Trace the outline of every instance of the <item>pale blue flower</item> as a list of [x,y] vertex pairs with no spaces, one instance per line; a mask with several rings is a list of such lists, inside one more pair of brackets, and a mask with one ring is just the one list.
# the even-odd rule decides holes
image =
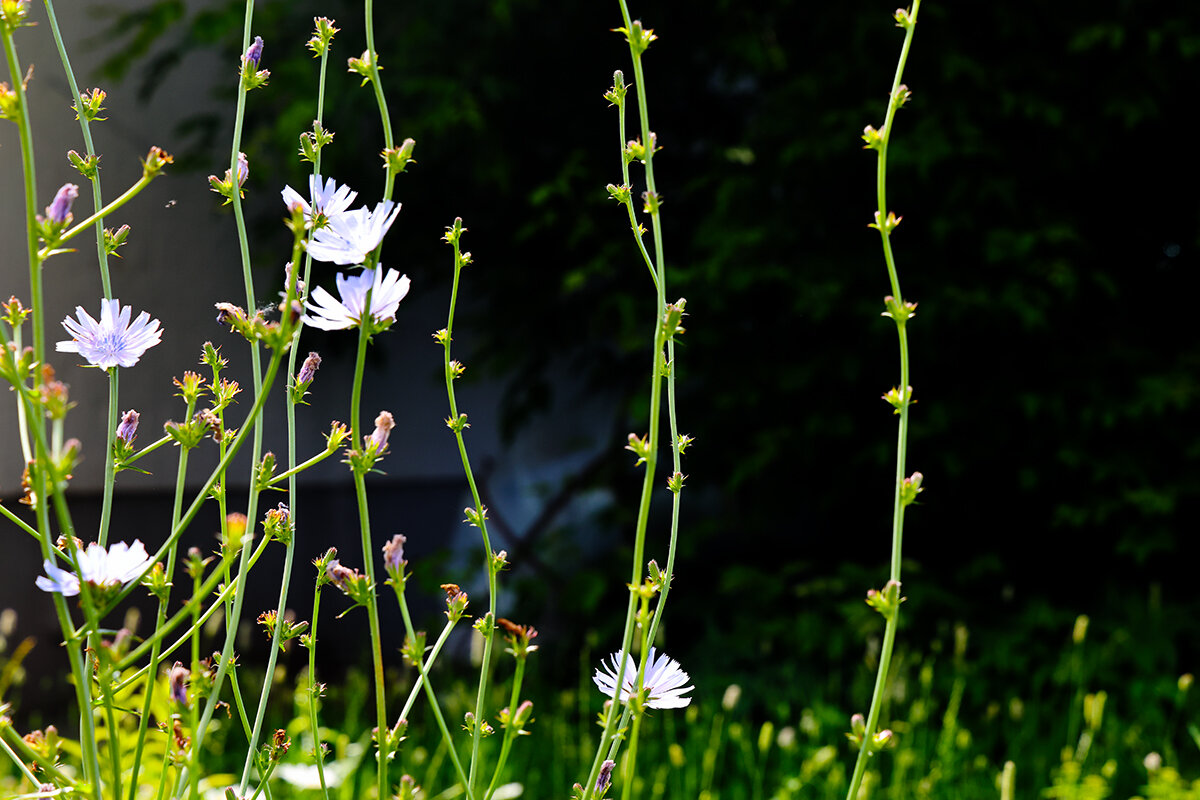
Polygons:
[[313,226],[313,216],[324,216],[327,222],[348,210],[350,205],[357,196],[357,192],[353,191],[346,185],[337,186],[335,179],[327,178],[322,186],[320,175],[309,175],[310,201],[303,197],[288,185],[281,192],[281,196],[286,206],[290,209],[299,206],[303,209],[308,227]]
[[313,314],[304,316],[305,324],[325,330],[340,330],[358,326],[362,320],[367,291],[371,290],[370,322],[374,326],[386,320],[393,321],[399,304],[409,291],[411,280],[390,268],[384,276],[382,269],[370,269],[355,276],[339,273],[336,277],[336,285],[340,300],[336,299],[322,287],[316,287],[311,293],[307,308]]
[[122,586],[136,579],[143,574],[152,561],[140,540],[135,540],[131,546],[118,541],[107,550],[97,543],[93,543],[77,554],[79,572],[75,574],[57,567],[49,560],[44,560],[44,568],[47,575],[36,578],[36,586],[46,592],[56,592],[66,596],[79,595],[81,580],[100,588]]
[[[650,647],[643,684],[646,706],[657,709],[680,708],[689,705],[692,698],[683,696],[695,686],[683,686],[689,679],[688,674],[682,670],[678,662],[663,654],[656,657],[656,648]],[[622,658],[622,653],[615,653],[607,662],[603,661],[592,679],[603,693],[613,698],[617,695],[617,676]],[[631,696],[638,694],[636,685],[638,662],[626,654],[624,660],[624,671],[619,700],[627,704]]]
[[72,341],[61,341],[56,344],[57,352],[72,352],[80,354],[94,366],[107,369],[117,366],[128,367],[135,365],[146,350],[160,342],[161,332],[159,320],[151,320],[147,312],[142,312],[131,322],[132,307],[121,307],[117,299],[101,300],[101,313],[99,323],[77,305],[76,314],[78,320],[68,317],[63,320],[62,325],[72,337]]
[[389,201],[383,201],[369,211],[366,206],[350,211],[346,211],[330,218],[328,226],[317,230],[308,246],[308,251],[315,260],[343,265],[363,264],[369,254],[376,249],[399,213],[400,205]]

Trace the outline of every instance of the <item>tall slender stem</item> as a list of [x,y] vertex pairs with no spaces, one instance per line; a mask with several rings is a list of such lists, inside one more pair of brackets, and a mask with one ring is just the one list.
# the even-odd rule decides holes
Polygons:
[[[44,0],[51,29],[73,97],[87,156],[97,155],[92,139],[89,118],[84,112],[84,103],[61,35],[52,0]],[[104,245],[103,217],[99,214],[103,207],[99,170],[93,171],[89,179],[92,186],[93,204],[95,224],[97,257],[103,291],[105,299],[112,299],[112,291],[108,267],[108,253]]]
[[[130,800],[136,800],[138,785],[137,780],[155,694],[162,640],[160,636],[152,642],[150,659],[146,671],[146,694],[139,724],[130,780]],[[177,475],[171,517],[172,527],[179,523],[184,493],[189,451],[181,446],[177,466]],[[160,599],[156,615],[155,632],[159,631],[165,623],[170,596],[171,585],[168,581],[165,594]],[[167,576],[173,575],[177,548],[173,545],[168,552],[164,571]],[[195,403],[194,399],[187,402],[186,419],[192,419]]]
[[[376,776],[379,797],[388,797],[388,763],[390,732],[387,721],[381,634],[378,613],[378,587],[375,579],[374,556],[364,471],[357,468],[352,471],[360,526],[360,536],[365,572],[370,588],[370,602],[366,603],[371,643],[375,694],[378,767]],[[361,425],[361,395],[365,366],[365,357],[370,338],[368,330],[371,304],[371,290],[367,290],[364,302],[364,314],[360,325],[351,400],[351,440],[355,449],[364,446]]]
[[[645,469],[636,525],[630,587],[641,585],[646,534],[657,466],[664,374],[668,381],[673,381],[672,372],[673,344],[668,342],[662,322],[666,306],[666,273],[660,211],[657,202],[648,202],[654,246],[653,261],[643,245],[630,198],[626,201],[640,252],[654,279],[656,297],[648,431],[644,458]],[[653,168],[654,141],[648,118],[648,100],[641,60],[644,47],[639,41],[625,0],[620,0],[620,8],[632,59],[639,111],[641,140],[645,154],[643,160],[648,200],[658,198]],[[584,789],[584,800],[588,800],[593,795],[602,760],[613,748],[621,704],[614,699],[605,718],[604,729]],[[631,591],[620,653],[629,654],[636,626],[637,595]],[[679,496],[676,492],[672,515],[672,528],[665,587],[669,584],[674,560]],[[672,447],[675,452],[674,463],[678,472],[678,437],[674,430],[674,416],[672,403]],[[624,100],[619,102],[621,148],[624,153]],[[616,677],[618,687],[623,682],[626,660],[622,654]],[[628,164],[622,156],[622,172],[626,188],[630,187]],[[642,652],[637,679],[639,686],[644,674],[646,653]]]
[[890,234],[895,225],[889,214],[886,197],[887,183],[887,156],[896,111],[903,102],[902,76],[909,52],[919,12],[920,0],[914,0],[911,12],[897,11],[897,20],[904,14],[902,25],[906,32],[894,77],[883,127],[878,133],[878,142],[874,147],[878,152],[876,184],[878,207],[874,226],[879,232],[891,290],[890,309],[898,313],[889,313],[896,323],[899,349],[900,373],[898,406],[899,418],[897,437],[890,581],[896,585],[895,600],[886,615],[886,625],[870,707],[847,795],[848,800],[856,800],[868,761],[875,746],[874,739],[881,712],[899,620],[899,589],[901,573],[904,509],[907,503],[904,497],[908,424],[911,399],[905,306],[890,241]]
[[[12,82],[12,90],[17,94],[19,110],[18,126],[24,182],[24,194],[26,217],[27,250],[30,274],[30,306],[32,315],[34,359],[38,364],[45,363],[44,304],[42,300],[41,277],[41,259],[38,254],[36,224],[36,174],[33,150],[33,137],[27,97],[21,69],[12,34],[6,26],[0,25],[3,39],[6,60]],[[30,419],[36,425],[44,426],[44,422],[35,416]],[[35,377],[35,385],[40,385],[40,377]]]
[[451,357],[454,318],[462,267],[468,262],[461,251],[461,235],[466,231],[461,219],[456,219],[453,226],[449,229],[446,238],[454,247],[454,275],[446,328],[439,334],[444,350],[444,375],[450,411],[449,421],[455,436],[463,468],[472,496],[475,513],[473,522],[480,531],[485,553],[485,567],[488,577],[488,613],[481,631],[484,641],[475,709],[468,793],[474,792],[476,780],[479,775],[479,751],[485,717],[484,706],[490,679],[491,663],[494,642],[497,601],[497,555],[493,552],[487,527],[486,513],[473,472],[462,432],[465,425],[457,406],[454,384],[457,375]]

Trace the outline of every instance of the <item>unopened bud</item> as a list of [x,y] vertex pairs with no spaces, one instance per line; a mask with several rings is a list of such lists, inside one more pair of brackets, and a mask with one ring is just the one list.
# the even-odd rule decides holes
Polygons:
[[79,197],[78,185],[67,183],[60,188],[51,204],[45,209],[47,219],[52,222],[61,224],[68,222],[71,216],[71,209],[73,201]]
[[257,69],[261,59],[264,43],[263,39],[259,36],[255,36],[254,40],[247,50],[244,56],[245,61],[255,69]]
[[139,420],[139,412],[132,409],[124,413],[115,433],[116,438],[128,444],[132,444],[135,438]]

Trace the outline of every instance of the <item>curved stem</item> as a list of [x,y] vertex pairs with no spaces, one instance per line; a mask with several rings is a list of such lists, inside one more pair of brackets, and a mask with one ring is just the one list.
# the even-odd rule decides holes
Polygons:
[[[373,0],[364,0],[365,32],[366,43],[370,58],[371,83],[380,114],[385,146],[385,149],[390,150],[394,147],[394,140],[388,107],[382,88],[378,64],[378,55],[374,45]],[[391,199],[394,182],[394,175],[390,169],[385,169],[385,186],[383,194],[384,199]]]
[[508,709],[509,715],[509,722],[506,726],[500,754],[497,760],[492,779],[487,789],[484,800],[490,800],[498,785],[513,742],[518,731],[515,721],[525,669],[526,656],[517,656],[516,665]]
[[[655,251],[653,263],[649,262],[639,234],[639,249],[655,277],[656,301],[653,341],[653,357],[645,470],[636,526],[630,587],[641,585],[647,526],[657,464],[666,338],[662,321],[666,306],[665,293],[666,275],[660,213],[656,207],[651,216]],[[642,141],[645,148],[644,163],[647,193],[657,195],[653,169],[653,144],[648,117],[648,102],[639,50],[628,35],[638,101]],[[589,800],[595,792],[595,785],[604,755],[615,743],[616,726],[621,704],[614,699],[605,718],[604,730],[584,787],[584,800]],[[620,653],[630,653],[635,627],[637,596],[631,591]],[[632,21],[625,0],[620,0],[622,19],[627,32],[632,30]],[[626,660],[622,655],[616,678],[618,687],[623,684]],[[644,674],[645,656],[643,652],[637,681],[639,687]],[[672,549],[667,563],[673,565],[675,524],[673,515]],[[625,184],[629,186],[629,173],[623,157],[622,165]],[[621,146],[624,152],[624,132],[622,123]]]
[[[914,0],[893,82],[878,149],[877,172],[877,194],[878,206],[876,226],[880,233],[883,252],[894,302],[902,308],[904,304],[890,241],[891,226],[887,225],[888,211],[886,200],[887,156],[895,114],[900,104],[901,82],[919,12],[920,0]],[[900,363],[900,380],[898,388],[901,398],[897,438],[890,580],[899,585],[901,577],[904,508],[903,491],[906,468],[906,456],[909,409],[909,362],[905,318],[896,316]],[[871,751],[882,707],[899,618],[899,597],[887,619],[876,678],[864,731],[847,795],[848,800],[856,800]]]
[[468,793],[473,793],[479,770],[479,752],[485,715],[484,708],[489,682],[495,633],[494,629],[497,604],[497,557],[492,549],[487,528],[486,509],[482,502],[465,444],[460,417],[454,389],[455,372],[450,359],[454,318],[462,268],[465,262],[461,252],[460,236],[465,230],[459,218],[451,229],[450,239],[454,249],[454,275],[446,328],[442,340],[444,351],[444,375],[450,411],[449,419],[456,424],[453,428],[464,472],[468,483],[475,509],[475,521],[480,532],[485,552],[485,567],[488,577],[488,615],[482,632],[484,642],[474,716],[475,722],[472,739]]
[[81,233],[94,223],[100,222],[103,217],[118,209],[134,198],[153,180],[154,176],[143,175],[140,179],[116,199],[61,234],[57,239],[57,243],[64,243]]
[[[130,780],[130,800],[136,800],[138,776],[154,698],[161,655],[161,637],[156,637],[151,647],[151,654],[146,673],[146,694],[139,724]],[[178,523],[181,513],[189,451],[181,447],[178,460],[176,484],[173,501],[171,521],[172,526]],[[156,634],[165,623],[170,596],[171,585],[168,581],[165,594],[160,598],[156,616],[155,629]],[[167,576],[173,576],[177,547],[172,547],[168,552],[164,571]],[[195,399],[187,403],[186,418],[191,419],[194,411]]]
[[[473,800],[471,782],[461,763],[432,686],[428,679],[426,668],[419,658],[412,660],[418,672],[417,688],[423,686],[446,748],[464,789],[466,800]],[[416,641],[415,629],[412,624],[404,593],[400,588],[396,586],[396,594],[407,634],[410,641]]]

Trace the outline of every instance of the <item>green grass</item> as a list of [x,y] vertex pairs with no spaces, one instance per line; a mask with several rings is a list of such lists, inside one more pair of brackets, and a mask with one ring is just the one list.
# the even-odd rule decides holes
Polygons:
[[[1140,644],[1136,632],[1147,624],[1133,610],[1124,624],[1104,626],[1095,621],[1078,642],[1072,625],[1045,631],[1046,608],[1019,616],[1007,637],[972,636],[961,624],[917,647],[908,638],[899,650],[882,721],[896,733],[896,747],[875,757],[864,785],[871,798],[1143,798],[1200,800],[1200,743],[1195,692],[1184,677],[1163,672],[1164,659]],[[854,754],[844,735],[848,727],[847,695],[860,698],[873,666],[868,658],[849,668],[850,677],[834,669],[819,683],[810,665],[796,664],[797,682],[745,679],[735,689],[694,659],[684,662],[697,684],[696,701],[684,711],[653,711],[643,728],[634,796],[642,799],[771,800],[843,798]],[[590,682],[590,653],[580,653],[578,683],[568,688],[547,686],[537,660],[555,656],[553,647],[544,647],[530,661],[529,689],[535,705],[531,735],[518,741],[501,782],[528,798],[565,797],[582,775],[595,743],[601,697]],[[353,670],[330,690],[320,710],[338,800],[355,800],[372,794],[368,681]],[[412,775],[426,798],[457,797],[449,760],[423,704],[419,702],[393,772]],[[311,764],[312,741],[305,703],[306,673],[282,674],[267,725],[285,729],[293,743],[284,763]],[[239,769],[246,741],[235,719],[222,719],[205,754],[213,786]],[[474,702],[469,670],[449,664],[433,674],[447,719],[456,725]],[[303,787],[303,770],[292,770],[272,780],[272,798],[315,798],[320,793]],[[0,763],[0,795],[28,791],[7,761]],[[390,707],[398,707],[413,675],[397,670],[389,675]],[[141,777],[154,781],[166,736],[150,737],[153,757]],[[1000,778],[1007,760],[1015,763],[1015,783],[1003,796]],[[20,640],[10,632],[6,652],[0,652],[0,673]],[[483,743],[492,760],[500,744],[498,734]],[[251,671],[241,673],[242,688],[259,685]],[[512,667],[507,658],[498,665],[502,685]],[[508,700],[496,692],[490,704],[494,714]],[[69,763],[74,745],[66,743],[62,757]],[[776,664],[763,675],[787,673]],[[469,748],[469,736],[461,733],[460,747]]]

